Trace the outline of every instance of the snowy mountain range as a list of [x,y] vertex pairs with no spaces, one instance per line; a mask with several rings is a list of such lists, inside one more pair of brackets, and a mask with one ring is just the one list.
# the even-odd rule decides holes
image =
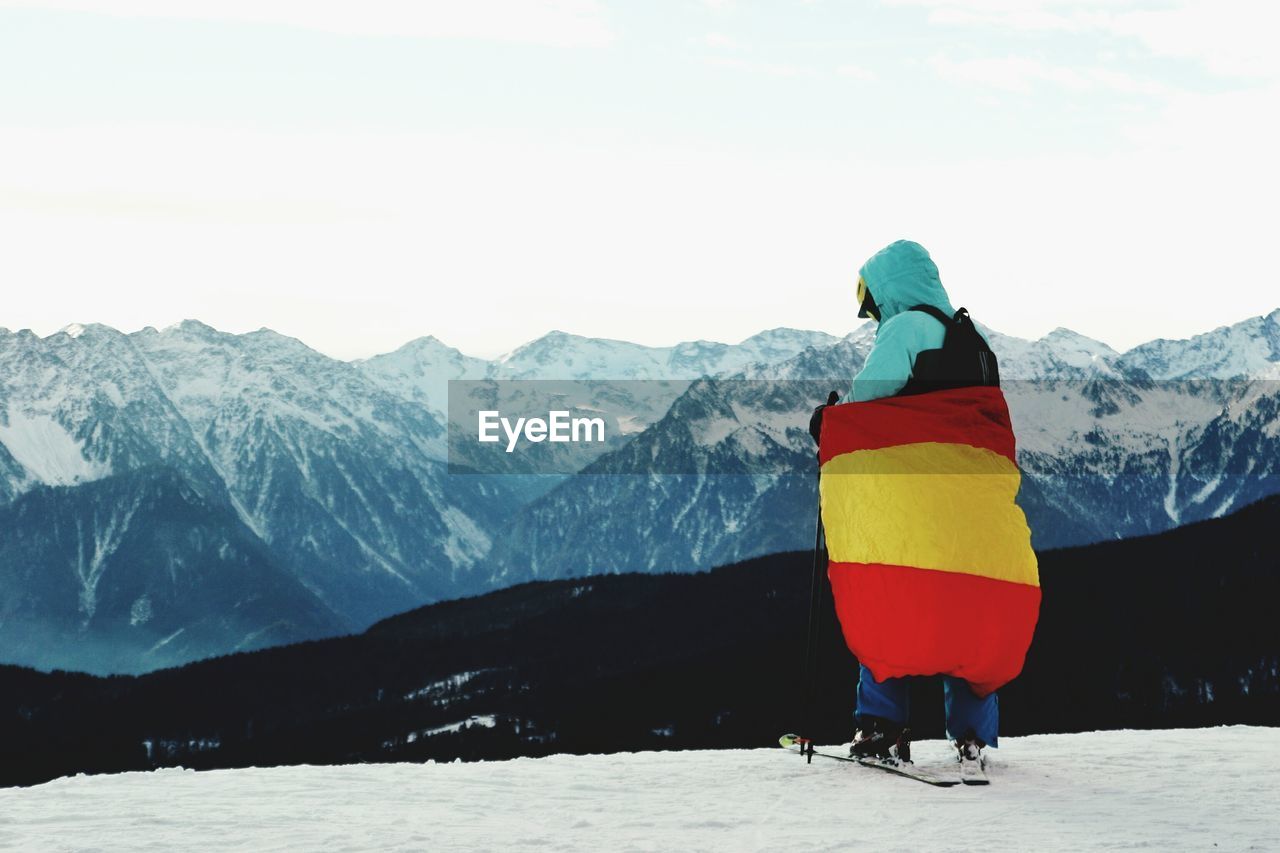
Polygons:
[[[1280,490],[1280,383],[1244,371],[1270,377],[1280,362],[1279,312],[1182,342],[1157,341],[1123,354],[1063,328],[1031,342],[984,330],[998,355],[1025,478],[1019,501],[1027,513],[1037,548],[1046,548],[1159,532],[1184,522],[1221,515]],[[628,445],[601,458],[584,471],[523,508],[488,560],[494,583],[619,571],[652,572],[706,568],[771,552],[812,547],[817,484],[812,442],[805,428],[811,408],[833,389],[844,392],[873,342],[866,326],[834,345],[809,349],[780,364],[751,366],[733,378],[696,381],[659,421]],[[1219,359],[1213,372],[1193,367],[1204,350],[1232,354]]]
[[[735,364],[825,341],[823,333],[765,332],[737,347],[700,343],[662,349],[618,344],[620,355],[607,358],[615,343],[553,334],[483,367],[429,338],[362,365],[336,361],[269,329],[236,336],[188,321],[160,331],[149,328],[127,335],[100,325],[75,325],[48,337],[0,329],[0,510],[12,523],[0,528],[0,639],[8,661],[109,671],[148,669],[220,653],[349,631],[423,603],[477,592],[489,583],[480,561],[515,509],[549,486],[544,478],[448,476],[439,389],[462,375],[538,377],[539,366],[563,357],[579,377],[596,367],[635,377],[658,375],[671,364],[690,376],[699,364]],[[638,404],[636,395],[600,390],[609,407],[656,419],[685,385],[677,382],[667,397]],[[174,515],[204,522],[174,529]]]
[[[398,350],[359,363],[360,368],[389,391],[426,405],[442,423],[452,417],[451,432],[456,436],[469,436],[478,410],[545,412],[554,409],[605,418],[608,443],[553,447],[549,443],[522,455],[489,454],[470,440],[455,441],[449,448],[451,461],[487,471],[523,474],[538,472],[572,473],[621,445],[662,417],[692,379],[738,371],[752,364],[773,365],[809,348],[831,346],[837,339],[825,333],[781,328],[758,333],[735,345],[706,341],[686,342],[667,347],[650,347],[623,341],[589,338],[554,331],[492,361],[466,356],[431,337],[413,341]],[[454,399],[449,399],[449,380],[466,380],[454,386]]]
[[425,404],[441,417],[447,409],[447,384],[449,380],[687,380],[735,372],[753,364],[777,364],[811,347],[820,348],[834,344],[837,338],[821,332],[779,328],[758,333],[735,345],[699,340],[666,347],[653,347],[622,341],[583,337],[555,330],[492,361],[467,356],[432,337],[419,338],[394,351],[356,363],[365,373],[391,392]]
[[[804,428],[810,408],[857,371],[874,339],[867,325],[840,339],[818,332],[773,329],[734,345],[700,341],[656,348],[554,332],[494,360],[473,358],[428,337],[359,363],[340,362],[268,329],[237,336],[189,320],[169,329],[123,333],[98,325],[74,326],[46,337],[0,329],[0,598],[0,637],[10,661],[108,671],[147,669],[223,652],[352,630],[414,606],[527,579],[620,571],[689,571],[769,552],[806,547],[812,532],[812,445]],[[1279,488],[1275,378],[1280,377],[1279,311],[1183,341],[1154,341],[1123,353],[1062,328],[1034,342],[987,331],[1001,361],[1005,381],[1026,474],[1022,500],[1042,546],[1127,536],[1229,511]],[[623,438],[581,460],[592,477],[449,476],[444,418],[449,379],[474,379],[473,394],[510,379],[579,381],[568,405],[606,413]],[[645,475],[656,457],[679,476]],[[741,476],[701,476],[706,471],[737,471]]]

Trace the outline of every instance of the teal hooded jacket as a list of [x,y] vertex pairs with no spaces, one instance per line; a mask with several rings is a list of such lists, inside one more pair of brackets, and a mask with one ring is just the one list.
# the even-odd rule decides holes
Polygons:
[[845,401],[863,401],[892,396],[902,390],[911,376],[916,356],[922,351],[942,347],[946,328],[934,317],[922,312],[908,310],[913,306],[923,304],[935,306],[951,317],[955,312],[941,283],[937,267],[924,247],[912,241],[899,240],[879,251],[864,264],[859,272],[880,312],[875,341],[861,371],[854,377],[851,390]]

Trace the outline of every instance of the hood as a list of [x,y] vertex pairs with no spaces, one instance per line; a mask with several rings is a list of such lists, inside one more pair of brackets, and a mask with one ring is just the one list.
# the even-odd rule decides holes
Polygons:
[[955,312],[940,281],[938,269],[925,248],[914,241],[899,240],[880,250],[863,265],[859,272],[881,312],[881,323],[919,304],[933,305],[951,316]]

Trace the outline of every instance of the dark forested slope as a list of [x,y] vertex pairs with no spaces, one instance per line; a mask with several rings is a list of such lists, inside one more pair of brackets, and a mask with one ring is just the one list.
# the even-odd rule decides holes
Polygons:
[[[811,555],[788,552],[699,574],[625,575],[536,583],[421,608],[378,623],[363,634],[219,658],[137,677],[97,677],[0,666],[0,782],[23,785],[65,774],[181,765],[198,768],[294,763],[495,758],[549,753],[768,745],[796,725]],[[1274,616],[1280,593],[1280,499],[1270,498],[1226,517],[1143,538],[1041,553],[1044,600],[1038,632],[1022,676],[1001,693],[1003,734],[1244,722],[1280,724],[1280,624]],[[834,741],[849,737],[856,664],[843,647],[828,607],[818,736]],[[932,679],[918,681],[914,725],[917,738],[941,734],[941,695]],[[977,619],[988,618],[979,602],[959,602]]]

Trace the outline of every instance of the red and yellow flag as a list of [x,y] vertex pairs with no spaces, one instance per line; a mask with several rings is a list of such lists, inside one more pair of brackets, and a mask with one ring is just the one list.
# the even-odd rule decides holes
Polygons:
[[948,674],[965,678],[980,697],[1000,688],[1020,672],[1035,629],[1041,596],[1037,563],[1025,517],[1015,501],[1020,482],[1013,434],[1003,393],[996,387],[971,387],[832,406],[824,411],[820,448],[820,496],[830,560],[828,571],[840,623],[850,651],[879,679],[908,675]]

